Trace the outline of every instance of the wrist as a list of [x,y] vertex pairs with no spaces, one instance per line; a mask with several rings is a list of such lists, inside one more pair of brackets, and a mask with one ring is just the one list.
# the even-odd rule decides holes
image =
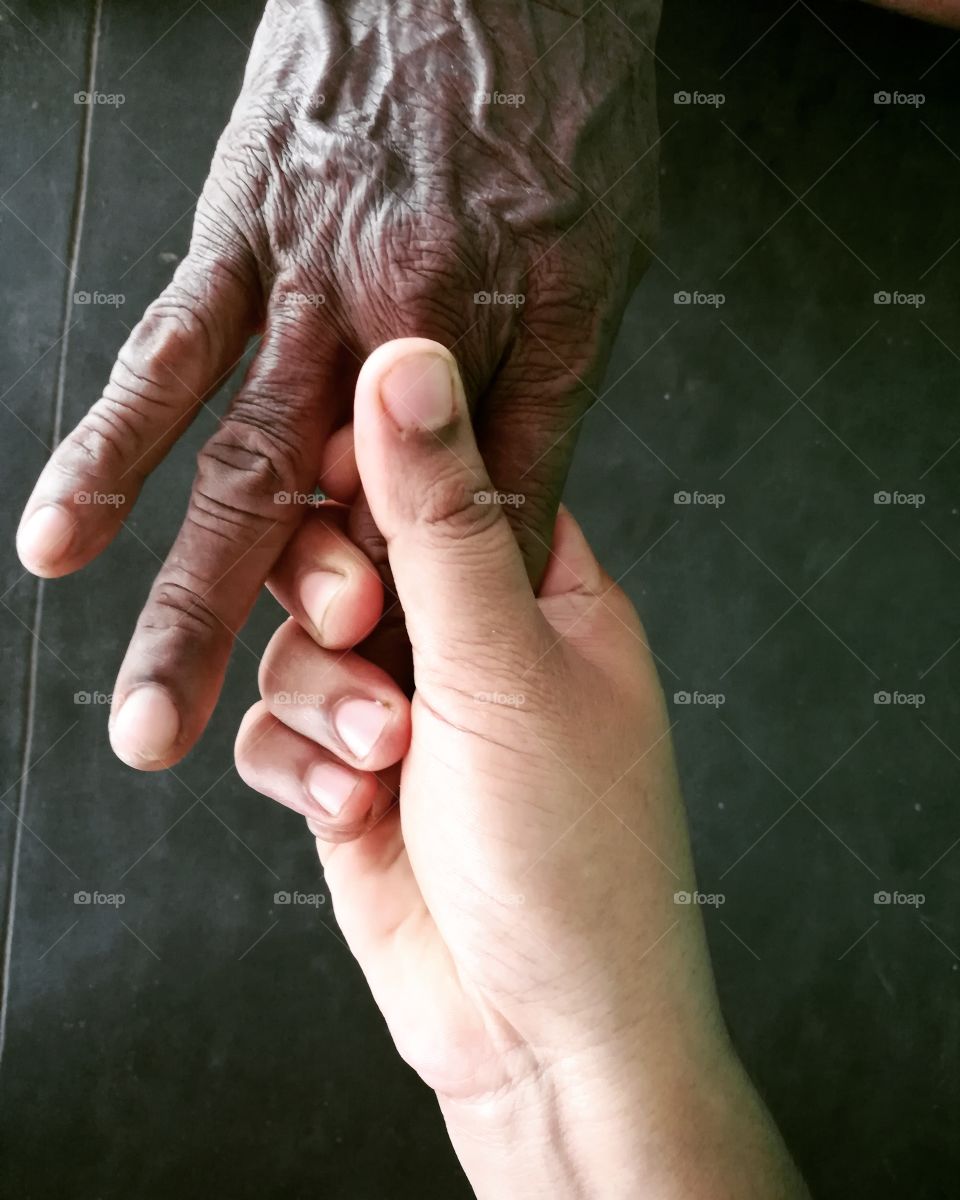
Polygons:
[[439,1097],[452,1144],[479,1200],[507,1195],[523,1200],[549,1195],[561,1200],[631,1200],[640,1194],[654,1200],[736,1200],[806,1197],[805,1193],[771,1120],[724,1036],[707,1035],[698,1047],[655,1049],[655,1061],[630,1042],[613,1044],[586,1057],[569,1056],[553,1060],[505,1092],[466,1101]]
[[651,1143],[651,1151],[662,1153],[673,1136],[673,1123],[663,1115],[689,1107],[684,1073],[644,1063],[631,1040],[623,1040],[579,1053],[543,1055],[534,1070],[501,1092],[465,1100],[440,1097],[440,1104],[453,1145],[480,1200],[509,1194],[521,1199],[549,1194],[561,1200],[601,1197],[606,1200],[637,1195],[647,1173],[638,1148]]

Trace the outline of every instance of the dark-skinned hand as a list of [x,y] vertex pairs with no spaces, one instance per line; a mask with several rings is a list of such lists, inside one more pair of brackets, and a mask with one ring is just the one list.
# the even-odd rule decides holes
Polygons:
[[[228,414],[202,450],[183,526],[146,600],[115,686],[110,735],[117,754],[133,766],[151,770],[174,764],[195,744],[216,704],[231,647],[261,587],[309,509],[302,501],[319,486],[336,497],[353,495],[351,402],[359,365],[377,345],[405,335],[432,338],[452,350],[460,366],[487,467],[496,489],[517,501],[507,508],[532,580],[540,577],[578,426],[603,373],[622,309],[644,265],[655,222],[656,134],[652,51],[659,6],[655,0],[609,3],[586,0],[269,0],[253,46],[241,94],[219,144],[197,210],[189,253],[120,351],[104,393],[52,457],[27,504],[17,544],[24,564],[41,577],[68,575],[101,553],[122,526],[145,480],[242,356],[252,336],[262,335],[254,359]],[[377,563],[386,559],[361,494],[354,501],[348,532]],[[77,500],[98,493],[124,497],[118,507]],[[318,608],[337,576],[312,582]]]

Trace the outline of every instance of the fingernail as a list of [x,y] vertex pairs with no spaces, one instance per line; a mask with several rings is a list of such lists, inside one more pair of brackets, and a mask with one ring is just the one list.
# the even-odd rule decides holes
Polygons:
[[364,759],[374,747],[387,723],[390,713],[386,706],[377,701],[353,699],[341,702],[336,708],[334,714],[334,723],[337,731],[346,746],[358,760]]
[[17,537],[18,554],[25,564],[47,565],[61,558],[68,546],[76,525],[76,520],[67,510],[55,505],[44,505],[35,511],[21,527]]
[[128,695],[110,725],[110,740],[116,754],[129,765],[138,767],[167,758],[174,745],[180,732],[180,716],[166,688],[153,684],[147,684],[136,688]]
[[316,570],[308,573],[301,579],[299,587],[300,599],[305,612],[317,631],[321,632],[325,615],[334,597],[344,584],[346,577],[343,573],[333,570]]
[[403,358],[393,366],[381,383],[381,400],[387,413],[401,431],[437,431],[450,424],[455,416],[455,396],[450,364],[446,359],[434,354],[421,354]]
[[304,783],[310,796],[329,816],[337,817],[355,790],[359,781],[355,773],[340,765],[328,762],[318,762],[311,767]]

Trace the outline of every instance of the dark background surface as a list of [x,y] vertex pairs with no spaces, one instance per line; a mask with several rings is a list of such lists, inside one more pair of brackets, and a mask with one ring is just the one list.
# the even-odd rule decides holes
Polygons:
[[[663,239],[621,331],[604,397],[588,419],[567,497],[606,564],[640,605],[668,692],[723,693],[722,708],[674,703],[675,733],[703,890],[727,897],[707,918],[720,991],[736,1041],[818,1197],[955,1196],[958,1147],[960,709],[954,684],[960,657],[960,409],[960,221],[960,52],[955,35],[846,3],[667,0],[660,44]],[[312,844],[299,819],[245,790],[232,769],[232,734],[255,693],[256,660],[279,616],[266,598],[241,638],[221,705],[201,746],[172,774],[136,775],[109,754],[104,703],[77,704],[76,693],[108,693],[139,608],[182,515],[197,449],[215,419],[206,412],[148,486],[128,528],[104,557],[76,577],[39,587],[6,552],[0,566],[2,679],[0,852],[5,929],[0,1194],[11,1197],[467,1197],[431,1096],[397,1058],[329,912],[277,907],[274,892],[323,888]],[[0,429],[5,483],[0,529],[6,547],[48,448],[97,397],[127,328],[166,281],[188,241],[190,212],[239,83],[259,8],[255,0],[162,4],[106,0],[93,43],[93,4],[0,3],[0,272]],[[96,90],[126,95],[122,108],[96,108],[88,132],[72,94],[88,87],[94,47]],[[120,309],[67,303],[74,289],[124,293]],[[76,891],[123,892],[121,909],[76,905]],[[725,94],[722,108],[674,104],[678,89]],[[674,304],[679,289],[725,294],[722,308]],[[875,105],[876,90],[924,93],[923,107]],[[876,890],[924,893],[922,907],[875,905]],[[675,491],[722,492],[723,507],[676,505]],[[873,303],[879,290],[924,293],[922,308]],[[924,494],[923,506],[874,504],[879,490]],[[879,690],[923,694],[923,706],[874,703]]]

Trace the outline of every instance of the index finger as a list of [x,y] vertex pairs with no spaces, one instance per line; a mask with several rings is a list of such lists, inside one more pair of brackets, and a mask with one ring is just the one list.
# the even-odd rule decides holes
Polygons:
[[322,445],[335,419],[334,405],[321,402],[321,392],[336,360],[336,350],[320,331],[289,321],[271,323],[237,397],[222,424],[200,452],[197,473],[184,523],[147,599],[116,681],[109,734],[115,753],[129,765],[147,771],[175,764],[196,742],[217,702],[232,645],[271,569],[298,526],[315,483]]

